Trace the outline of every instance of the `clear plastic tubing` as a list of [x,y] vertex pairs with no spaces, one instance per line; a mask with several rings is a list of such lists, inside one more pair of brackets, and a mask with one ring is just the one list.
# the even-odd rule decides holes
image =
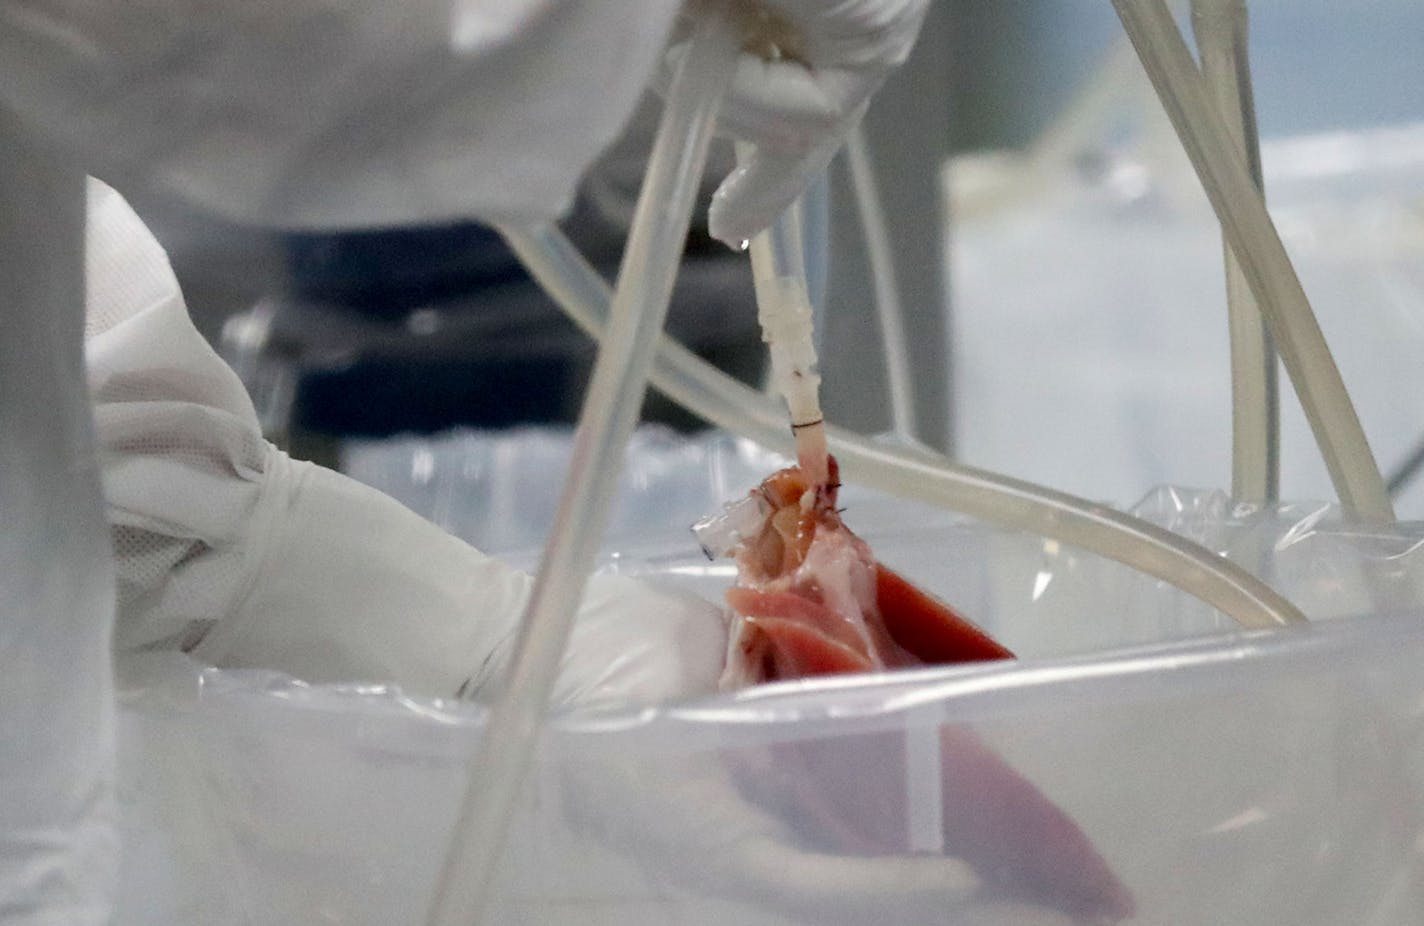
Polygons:
[[[815,368],[817,360],[814,338],[813,314],[807,286],[800,205],[794,202],[768,229],[753,237],[750,248],[759,324],[771,355],[771,382],[786,400],[799,464],[814,484],[824,483],[829,477],[824,417],[819,402],[820,377]],[[739,159],[744,160],[749,152],[739,145]]]
[[876,310],[881,331],[891,417],[891,430],[898,437],[910,443],[918,442],[915,428],[913,384],[909,366],[908,346],[887,223],[875,178],[872,162],[862,125],[857,125],[847,139],[846,150],[854,196],[860,218],[874,289]]
[[113,795],[114,704],[111,672],[114,577],[84,365],[85,247],[85,177],[50,150],[35,146],[0,108],[0,342],[0,732],[0,920],[93,925],[109,923],[118,862]]
[[1382,477],[1357,416],[1288,255],[1242,158],[1209,96],[1205,83],[1176,23],[1163,0],[1111,0],[1200,179],[1273,336],[1304,409],[1345,512],[1364,523],[1387,524],[1394,522],[1393,508]]
[[738,48],[727,24],[709,9],[700,21],[670,89],[620,269],[618,286],[574,441],[571,467],[502,687],[493,704],[470,773],[450,852],[440,873],[428,922],[434,926],[470,926],[480,921],[493,889],[494,874],[533,754],[576,611],[607,522],[626,445],[638,419],[659,334],[663,326],[718,108],[735,66]]
[[815,331],[815,346],[819,352],[822,345],[829,270],[829,180],[824,170],[807,188],[801,197],[802,237],[805,249],[807,287],[811,302]]
[[[958,465],[928,451],[883,445],[830,426],[827,437],[845,476],[878,489],[1077,546],[1145,572],[1199,598],[1247,627],[1272,627],[1306,620],[1297,608],[1259,580],[1215,554],[1172,533],[1115,510],[1036,485]],[[782,451],[793,448],[783,409],[775,402],[725,375],[670,338],[663,337],[653,368],[652,383],[663,393],[711,423]],[[532,275],[584,330],[597,339],[602,339],[611,297],[606,283],[558,229],[545,226],[500,230]]]
[[[1276,501],[1279,497],[1279,396],[1276,351],[1242,270],[1229,245],[1224,246],[1232,373],[1233,419],[1232,495],[1236,499],[1249,502]],[[1236,148],[1245,159],[1256,189],[1265,192],[1249,60],[1248,12],[1245,0],[1193,0],[1191,19],[1201,61],[1202,72]]]

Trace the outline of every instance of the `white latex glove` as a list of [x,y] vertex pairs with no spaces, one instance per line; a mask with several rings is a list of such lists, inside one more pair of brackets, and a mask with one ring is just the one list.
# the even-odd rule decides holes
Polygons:
[[232,219],[290,227],[345,228],[470,219],[520,222],[552,219],[569,204],[578,178],[627,120],[655,68],[679,5],[668,0],[119,0],[26,0],[0,4],[0,105],[77,156],[82,167],[123,189],[170,195]]
[[798,811],[794,806],[765,807],[749,799],[735,784],[736,772],[713,751],[671,761],[648,764],[629,763],[624,756],[592,754],[570,769],[565,781],[568,818],[610,847],[642,862],[654,881],[688,885],[694,894],[743,901],[764,914],[767,910],[796,923],[899,923],[1014,924],[1018,926],[1070,926],[1077,921],[1062,912],[1005,898],[964,860],[927,854],[854,854],[809,847],[785,822]]
[[[91,180],[87,265],[87,361],[103,462],[103,479],[120,581],[116,649],[181,648],[215,665],[272,668],[311,682],[395,683],[418,695],[450,696],[475,672],[477,685],[497,673],[530,590],[530,577],[478,552],[386,496],[337,473],[291,459],[262,438],[253,408],[240,382],[193,328],[165,254],[125,202],[112,190]],[[650,701],[713,690],[726,644],[722,611],[701,599],[655,588],[618,576],[595,577],[585,598],[556,696],[562,702],[608,699]]]
[[[708,218],[711,235],[734,247],[769,226],[828,164],[889,74],[908,59],[928,7],[928,0],[737,0],[737,9],[761,15],[748,43],[754,52],[744,54],[720,115],[720,130],[755,146],[753,159],[732,173],[716,192]],[[755,51],[774,43],[788,60],[768,61]]]

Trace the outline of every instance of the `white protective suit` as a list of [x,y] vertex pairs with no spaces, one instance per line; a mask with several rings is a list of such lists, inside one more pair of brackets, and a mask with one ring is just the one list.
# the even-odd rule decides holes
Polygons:
[[[262,438],[255,412],[241,383],[194,329],[164,251],[120,196],[96,180],[89,182],[86,354],[119,580],[116,649],[180,648],[213,665],[272,667],[311,682],[395,682],[413,693],[450,697],[474,673],[477,686],[501,667],[532,579],[452,537],[375,490],[313,464],[294,460]],[[720,610],[701,599],[652,588],[626,578],[603,575],[590,583],[556,697],[562,701],[614,698],[646,701],[714,689],[726,642]]]
[[[81,166],[127,191],[165,194],[234,220],[289,227],[338,229],[476,219],[492,222],[547,221],[567,208],[585,168],[614,139],[656,71],[682,5],[674,0],[401,0],[117,0],[103,3],[28,0],[0,5],[0,102],[40,134],[79,156]],[[713,235],[734,245],[770,224],[829,161],[889,73],[909,56],[929,0],[730,0],[752,46],[765,51],[778,43],[791,62],[744,56],[722,110],[721,129],[755,146],[754,159],[725,182],[708,218]]]

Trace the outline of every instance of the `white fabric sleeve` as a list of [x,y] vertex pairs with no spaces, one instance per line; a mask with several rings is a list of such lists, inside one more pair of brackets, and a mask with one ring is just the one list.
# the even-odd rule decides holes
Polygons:
[[470,220],[524,222],[551,219],[568,206],[580,175],[626,123],[653,72],[680,4],[669,0],[128,0],[122,2],[30,1],[0,4],[0,104],[121,189],[162,194],[238,221],[292,227],[337,229]]
[[[392,683],[422,695],[451,696],[472,676],[477,687],[498,675],[529,592],[531,578],[473,549],[374,489],[309,463],[294,461],[262,438],[255,412],[239,380],[193,328],[165,254],[125,202],[102,183],[90,181],[86,356],[103,460],[103,479],[119,577],[116,649],[180,648],[213,665],[272,668],[311,682]],[[699,599],[612,576],[594,580],[584,602],[556,697],[565,702],[613,698],[643,702],[713,690],[726,643],[721,609]]]

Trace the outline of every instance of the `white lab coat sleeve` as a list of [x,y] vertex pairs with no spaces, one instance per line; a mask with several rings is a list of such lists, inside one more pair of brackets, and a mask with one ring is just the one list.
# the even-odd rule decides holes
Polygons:
[[[239,380],[193,328],[166,256],[125,201],[98,181],[90,181],[86,357],[103,461],[103,479],[119,577],[117,650],[180,648],[213,665],[275,668],[310,682],[394,683],[417,695],[450,696],[471,677],[478,688],[499,675],[531,586],[530,577],[470,547],[377,491],[329,470],[291,459],[262,438],[255,412]],[[616,698],[646,701],[712,690],[725,646],[721,609],[698,599],[613,576],[594,579],[583,606],[556,696],[562,701]]]
[[582,172],[619,133],[649,82],[680,4],[671,0],[130,0],[109,3],[31,0],[0,4],[0,105],[122,190],[164,195],[237,221],[292,227],[343,229],[479,219],[491,223],[549,220],[568,206]]

